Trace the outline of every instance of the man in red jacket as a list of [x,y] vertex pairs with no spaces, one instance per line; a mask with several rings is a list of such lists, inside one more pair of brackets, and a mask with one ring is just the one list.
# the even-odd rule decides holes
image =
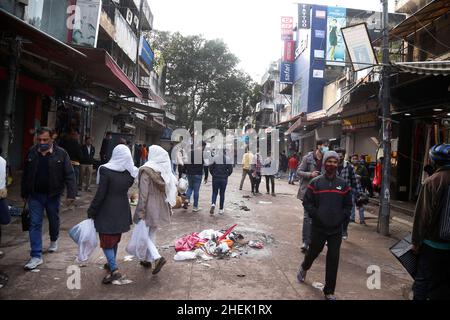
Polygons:
[[295,185],[294,184],[294,180],[296,173],[298,165],[297,155],[293,154],[289,160],[288,164],[289,172],[289,184]]

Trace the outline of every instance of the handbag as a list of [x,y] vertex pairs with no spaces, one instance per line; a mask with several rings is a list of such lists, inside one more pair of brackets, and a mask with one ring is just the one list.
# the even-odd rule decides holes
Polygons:
[[26,202],[22,211],[21,217],[22,227],[22,231],[29,231],[30,225],[30,215],[27,202]]

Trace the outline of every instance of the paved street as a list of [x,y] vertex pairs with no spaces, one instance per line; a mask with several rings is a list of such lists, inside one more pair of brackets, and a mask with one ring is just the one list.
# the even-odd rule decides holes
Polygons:
[[[56,254],[44,254],[44,264],[39,267],[40,272],[25,272],[22,267],[29,257],[28,234],[22,232],[18,217],[12,224],[3,228],[1,249],[6,255],[0,262],[0,268],[11,276],[8,285],[0,291],[0,299],[184,299],[322,299],[322,294],[315,282],[324,283],[324,252],[320,255],[308,273],[306,284],[299,284],[296,279],[296,272],[303,256],[300,252],[302,219],[302,207],[296,197],[298,185],[292,186],[285,181],[276,180],[276,198],[265,194],[265,180],[261,185],[262,196],[247,198],[242,197],[250,194],[250,185],[247,178],[242,192],[238,190],[241,172],[238,166],[230,178],[227,193],[225,216],[209,215],[209,202],[211,194],[211,181],[201,187],[200,206],[204,209],[197,213],[182,209],[175,209],[171,224],[158,231],[157,242],[160,252],[168,261],[158,275],[152,275],[150,271],[143,269],[136,260],[124,261],[126,245],[132,232],[124,235],[119,246],[118,260],[121,273],[132,282],[121,286],[100,284],[105,272],[102,267],[106,261],[99,247],[81,270],[81,289],[69,290],[67,286],[67,268],[73,264],[78,249],[66,232],[86,217],[86,210],[94,193],[82,193],[75,210],[62,207],[61,221],[60,249]],[[352,223],[349,228],[349,238],[342,246],[336,293],[337,299],[404,299],[403,290],[411,285],[412,280],[387,249],[407,232],[409,227],[397,221],[392,222],[392,237],[385,237],[376,233],[376,216],[368,212],[367,227]],[[183,235],[208,229],[225,229],[236,223],[236,232],[241,233],[247,240],[261,239],[266,243],[263,249],[246,248],[239,258],[215,259],[204,262],[195,260],[185,261],[174,261],[174,241]],[[367,269],[371,264],[381,268],[381,289],[369,290],[367,286]],[[44,247],[49,246],[47,223],[45,227]],[[239,210],[239,205],[247,205],[251,211]]]

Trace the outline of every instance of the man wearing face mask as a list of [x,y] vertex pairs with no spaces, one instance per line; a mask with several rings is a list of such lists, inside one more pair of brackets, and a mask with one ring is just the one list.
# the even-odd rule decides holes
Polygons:
[[28,206],[30,214],[30,226],[29,233],[31,249],[31,260],[23,267],[27,270],[31,270],[43,263],[42,256],[42,229],[44,210],[46,211],[49,222],[50,244],[47,252],[54,252],[58,249],[59,223],[59,216],[60,198],[65,186],[67,187],[67,205],[71,205],[75,198],[77,189],[74,170],[71,164],[69,156],[65,150],[53,144],[52,135],[52,129],[45,127],[41,127],[37,133],[37,144],[30,149],[25,162],[24,171],[22,176],[21,193],[22,197]]
[[[328,143],[318,140],[316,143],[316,150],[309,153],[303,157],[302,161],[297,170],[297,174],[300,178],[300,184],[297,196],[298,199],[302,201],[311,180],[319,175],[325,171],[322,165],[322,160],[323,156],[328,150]],[[304,254],[308,249],[310,241],[310,231],[311,219],[306,211],[304,209],[304,215],[302,235],[303,244],[301,249]]]
[[327,300],[336,300],[334,294],[336,283],[338,269],[340,250],[342,239],[342,225],[350,216],[352,205],[351,189],[343,178],[337,176],[338,161],[339,155],[333,151],[327,151],[323,158],[325,173],[311,180],[304,197],[303,202],[305,210],[312,219],[311,232],[311,241],[310,246],[300,267],[297,278],[300,283],[305,282],[306,274],[311,267],[314,261],[318,257],[326,242],[328,246],[326,260],[326,277],[323,292]]
[[[352,201],[353,199],[354,206],[356,206],[356,200],[359,195],[363,193],[361,186],[356,176],[355,171],[352,165],[348,161],[344,160],[346,152],[346,149],[337,149],[336,152],[339,157],[339,162],[337,170],[337,175],[345,180],[347,184],[351,187]],[[347,240],[348,236],[348,226],[350,222],[350,218],[343,224],[343,235],[342,233],[343,240]],[[360,212],[360,217],[365,225],[364,218],[364,211]],[[364,210],[362,207],[360,210]],[[353,216],[354,219],[354,213]]]

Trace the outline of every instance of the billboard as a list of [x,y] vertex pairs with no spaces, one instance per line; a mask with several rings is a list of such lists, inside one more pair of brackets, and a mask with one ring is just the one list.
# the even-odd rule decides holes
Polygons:
[[281,39],[284,40],[293,40],[293,17],[289,17],[283,16],[285,17],[281,17]]
[[154,54],[150,46],[143,36],[141,34],[140,43],[140,51],[139,55],[141,59],[149,70],[153,69]]
[[373,50],[367,27],[365,23],[361,23],[356,25],[355,25],[344,28],[342,28],[342,32],[352,64],[353,68],[355,72],[367,68],[369,68],[377,64],[377,59]]
[[301,29],[310,29],[311,21],[310,13],[311,9],[311,5],[307,4],[298,4],[298,28]]
[[72,35],[72,39],[71,43],[84,46],[95,47],[97,46],[97,42],[101,9],[101,0],[77,0],[76,4],[75,17],[75,22],[73,26]]
[[285,83],[292,84],[293,82],[294,75],[294,71],[293,64],[290,62],[281,62],[280,75],[280,81],[281,83]]
[[283,61],[288,62],[294,62],[295,58],[295,41],[285,41],[284,44],[284,52]]
[[327,47],[326,64],[328,65],[345,66],[345,45],[341,33],[340,29],[346,26],[346,8],[334,7],[328,7],[327,12]]

